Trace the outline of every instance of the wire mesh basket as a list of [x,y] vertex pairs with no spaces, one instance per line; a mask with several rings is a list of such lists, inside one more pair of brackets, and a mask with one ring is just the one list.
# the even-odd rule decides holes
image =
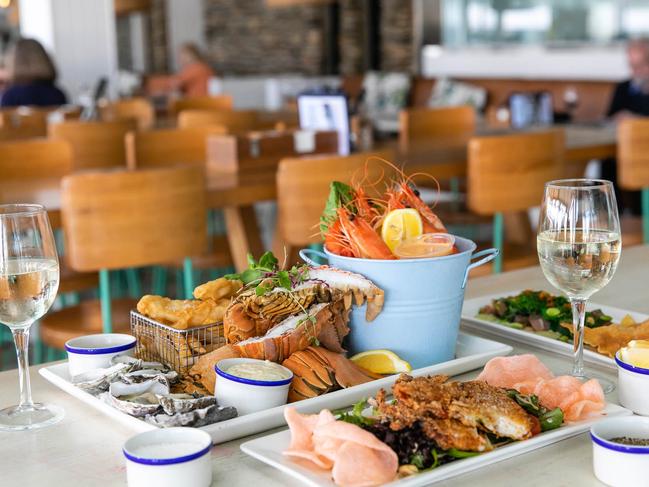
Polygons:
[[157,361],[169,366],[181,375],[185,375],[198,358],[202,355],[225,345],[226,341],[224,335],[222,322],[188,329],[177,329],[151,319],[135,311],[131,311],[130,317],[131,331],[136,338],[136,356],[146,361]]

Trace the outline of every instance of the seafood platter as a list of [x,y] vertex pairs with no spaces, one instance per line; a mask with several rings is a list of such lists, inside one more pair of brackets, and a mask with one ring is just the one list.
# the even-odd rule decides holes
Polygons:
[[[325,253],[347,260],[322,266],[312,261],[287,268],[269,251],[256,260],[250,255],[248,269],[202,284],[194,290],[194,299],[176,300],[161,296],[144,295],[131,315],[131,332],[136,337],[135,357],[116,355],[105,366],[71,376],[67,363],[44,367],[40,372],[46,379],[89,404],[139,430],[172,426],[203,427],[218,443],[285,424],[283,409],[288,402],[303,414],[348,406],[393,385],[401,371],[419,377],[435,374],[457,375],[483,366],[489,359],[512,352],[508,345],[458,332],[467,274],[471,268],[496,256],[494,252],[474,254],[475,243],[447,234],[445,227],[408,181],[391,182],[383,193],[369,199],[362,185],[333,182],[321,221]],[[361,263],[367,271],[358,272],[353,263]],[[425,277],[418,277],[416,269],[425,269]],[[403,320],[410,324],[404,334]]]
[[388,389],[382,389],[367,401],[359,401],[351,410],[335,411],[324,409],[317,414],[303,415],[289,407],[284,410],[289,429],[244,443],[241,447],[244,452],[298,479],[305,485],[316,486],[389,485],[418,486],[449,478],[556,442],[587,431],[591,425],[605,418],[631,415],[630,411],[614,404],[606,404],[600,384],[594,379],[584,383],[571,376],[556,376],[532,354],[493,358],[473,381],[455,381],[444,375],[413,377],[405,373]]
[[[464,330],[485,335],[506,338],[565,355],[572,356],[572,313],[568,299],[545,291],[522,290],[509,293],[505,295],[490,295],[465,301],[462,316]],[[649,340],[649,316],[644,314],[589,302],[586,315],[584,334],[584,359],[588,362],[616,369],[614,357],[616,352],[633,340]]]

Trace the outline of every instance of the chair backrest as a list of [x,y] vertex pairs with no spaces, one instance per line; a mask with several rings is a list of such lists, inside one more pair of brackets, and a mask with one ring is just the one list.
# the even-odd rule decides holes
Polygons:
[[0,182],[33,179],[46,177],[50,178],[62,177],[73,171],[73,159],[71,146],[66,140],[36,139],[0,142]]
[[259,130],[265,127],[271,128],[272,124],[262,124],[259,119],[259,113],[255,110],[217,110],[191,109],[181,111],[178,115],[177,124],[178,128],[185,128],[200,127],[208,125],[221,125],[227,128],[228,132],[241,132],[255,130]]
[[155,110],[151,102],[145,98],[141,97],[117,100],[104,105],[100,107],[100,112],[102,120],[109,121],[129,119],[135,120],[139,130],[144,130],[151,129],[155,122]]
[[129,169],[165,166],[179,164],[205,164],[207,157],[207,138],[211,135],[218,135],[226,133],[225,128],[220,126],[205,126],[201,127],[178,129],[166,129],[132,132],[126,136],[126,146],[128,165]]
[[4,109],[0,111],[0,140],[15,140],[39,137],[44,137],[47,133],[47,118],[51,110],[28,107],[21,107],[17,108]]
[[171,101],[170,108],[171,113],[177,114],[184,110],[196,109],[209,110],[231,110],[233,105],[232,97],[228,95],[219,95],[217,96],[208,96],[186,97],[175,99]]
[[81,271],[111,270],[173,262],[188,256],[199,255],[206,250],[206,233],[205,178],[203,168],[189,167],[160,168],[138,171],[123,170],[87,172],[72,174],[63,178],[61,205],[68,263],[74,270]]
[[523,210],[540,205],[545,182],[562,177],[565,146],[563,130],[552,130],[544,132],[478,137],[472,138],[469,143],[468,154],[468,185],[467,200],[468,206],[473,212],[483,215],[491,215],[502,212]]
[[394,162],[394,155],[390,150],[381,152],[361,153],[348,156],[334,156],[326,155],[284,159],[280,162],[277,174],[278,226],[283,241],[294,246],[304,245],[321,241],[317,224],[324,209],[331,181],[351,182],[352,178],[361,178],[365,173],[367,181],[376,182],[382,177],[387,180],[392,172],[390,167],[378,161],[372,161],[370,157],[375,156]]
[[409,108],[401,111],[399,116],[400,126],[399,142],[401,150],[406,151],[412,148],[416,143],[429,143],[435,139],[445,139],[454,138],[458,139],[467,138],[475,132],[476,116],[474,108],[470,106],[459,106],[457,107],[433,108]]
[[65,121],[49,125],[48,134],[50,138],[68,141],[72,145],[74,165],[75,170],[116,167],[126,167],[125,137],[127,133],[136,129],[135,120],[120,120],[119,121],[105,122]]
[[617,161],[618,183],[623,189],[630,190],[639,190],[649,187],[649,119],[629,119],[621,122],[618,126],[617,133]]

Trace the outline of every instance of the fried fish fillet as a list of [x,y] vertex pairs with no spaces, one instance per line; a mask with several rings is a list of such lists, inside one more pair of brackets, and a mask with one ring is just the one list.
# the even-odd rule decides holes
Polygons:
[[137,311],[150,318],[178,329],[185,329],[218,322],[222,320],[229,301],[216,302],[210,299],[202,301],[196,300],[173,300],[165,297],[153,295],[144,295],[137,304]]
[[[600,353],[613,358],[618,350],[626,345],[632,340],[649,339],[649,320],[638,324],[613,324],[594,328],[584,327],[584,343],[594,348]],[[562,323],[562,325],[572,331],[572,324]]]
[[425,433],[443,449],[454,448],[471,451],[486,451],[493,447],[483,432],[488,432],[500,437],[521,440],[531,437],[535,424],[535,420],[502,390],[479,381],[461,382],[448,382],[446,376],[437,376],[413,378],[403,374],[393,385],[394,403],[385,402],[385,392],[381,390],[377,398],[380,419],[389,421],[391,429],[397,430],[411,426],[416,422],[420,422]]
[[193,293],[195,298],[201,300],[212,299],[210,300],[218,301],[226,298],[228,299],[234,296],[243,286],[242,280],[231,280],[222,277],[203,284],[195,288]]

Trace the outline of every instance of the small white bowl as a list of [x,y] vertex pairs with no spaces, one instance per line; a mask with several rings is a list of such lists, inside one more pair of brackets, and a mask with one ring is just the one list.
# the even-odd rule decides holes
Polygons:
[[623,487],[647,485],[647,478],[649,470],[649,446],[631,446],[607,441],[613,438],[620,437],[649,438],[649,418],[634,416],[611,418],[603,420],[592,426],[590,432],[593,445],[593,465],[595,476],[606,485],[613,487]]
[[291,376],[287,379],[276,381],[262,381],[238,377],[228,374],[227,370],[232,366],[243,363],[266,363],[262,360],[244,358],[223,359],[215,365],[216,380],[215,385],[215,394],[218,404],[222,406],[232,406],[236,408],[239,416],[279,406],[286,404],[290,383],[293,378],[293,373],[287,368],[275,363]]
[[124,443],[123,452],[126,459],[128,487],[174,487],[188,485],[199,487],[209,487],[212,482],[212,470],[209,453],[212,447],[212,441],[210,435],[196,428],[179,427],[148,431],[132,437]]
[[65,347],[68,357],[69,372],[72,377],[96,369],[110,367],[110,362],[112,357],[118,355],[132,355],[136,345],[136,337],[126,334],[114,334],[96,334],[83,336],[71,339],[65,343]]
[[615,356],[618,372],[618,397],[621,405],[637,414],[645,416],[649,416],[649,369],[637,367],[622,361],[619,352]]

